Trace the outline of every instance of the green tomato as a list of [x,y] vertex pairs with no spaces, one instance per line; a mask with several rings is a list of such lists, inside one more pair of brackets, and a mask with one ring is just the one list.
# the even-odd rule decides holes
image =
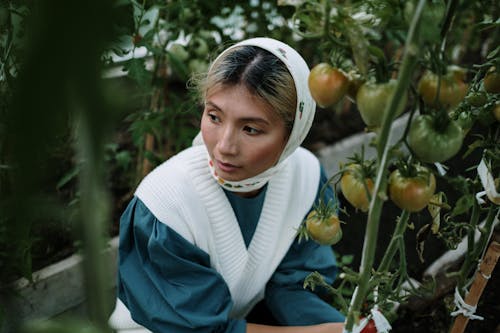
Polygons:
[[461,127],[464,134],[464,135],[467,134],[474,124],[474,119],[471,113],[471,112],[464,111],[460,113],[456,119],[457,124]]
[[460,149],[462,145],[464,135],[461,127],[454,120],[450,120],[443,128],[438,128],[433,117],[429,115],[418,115],[411,123],[408,135],[408,144],[418,159],[424,162],[431,163],[446,161],[455,155]]
[[204,61],[199,59],[192,59],[188,62],[188,66],[189,70],[193,73],[203,73],[207,71],[208,70],[208,66],[207,62]]
[[475,91],[477,92],[472,92],[466,96],[466,101],[471,105],[475,107],[480,107],[484,105],[487,101],[488,99],[486,93],[481,91]]
[[329,214],[328,216],[322,216],[316,210],[312,210],[308,215],[306,219],[306,229],[309,235],[313,240],[322,245],[331,245],[335,244],[341,240],[342,236],[342,232],[339,219],[337,215],[333,214]]
[[196,55],[200,57],[204,57],[208,54],[209,50],[208,46],[205,40],[201,38],[197,37],[190,42],[189,47],[194,51],[195,55]]
[[[417,86],[418,92],[424,102],[428,105],[434,107],[443,107],[449,109],[453,109],[464,100],[468,89],[468,84],[463,81],[464,74],[457,68],[449,68],[447,73],[439,78],[438,75],[428,70],[421,76]],[[438,93],[439,91],[439,95],[437,98]]]
[[[393,79],[385,83],[378,83],[378,84],[369,82],[362,84],[356,95],[356,101],[358,109],[363,120],[367,126],[372,127],[381,126],[383,119],[385,110],[390,100],[394,94],[397,82],[397,81]],[[396,116],[400,115],[403,111],[407,101],[407,96],[406,92],[404,96],[399,102]]]
[[498,122],[500,122],[500,102],[497,102],[495,106],[492,111],[493,115],[497,121]]
[[484,77],[483,84],[484,90],[489,93],[500,93],[500,72],[496,70],[496,67],[491,67]]
[[182,62],[187,60],[189,58],[189,54],[183,45],[182,45],[178,43],[173,43],[168,50],[168,51],[172,57],[173,55],[177,60]]

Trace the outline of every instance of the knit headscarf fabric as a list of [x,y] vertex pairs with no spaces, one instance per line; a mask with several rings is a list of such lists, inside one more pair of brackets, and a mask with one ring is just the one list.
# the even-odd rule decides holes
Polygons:
[[[308,87],[308,78],[310,70],[306,62],[297,51],[286,44],[280,41],[270,38],[260,37],[244,40],[230,47],[224,51],[215,59],[214,63],[229,50],[243,45],[254,46],[267,50],[280,59],[286,66],[290,73],[294,81],[297,97],[297,102],[293,127],[286,145],[276,165],[257,175],[250,178],[238,181],[228,181],[218,176],[210,157],[207,158],[212,175],[221,186],[228,190],[235,192],[249,192],[262,188],[285,164],[288,157],[302,144],[310,129],[314,118],[316,106],[315,102],[311,96]],[[203,143],[200,133],[193,142],[194,145]]]

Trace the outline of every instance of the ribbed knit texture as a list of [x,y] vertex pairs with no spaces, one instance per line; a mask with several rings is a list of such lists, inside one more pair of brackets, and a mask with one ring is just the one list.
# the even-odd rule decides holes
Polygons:
[[311,207],[316,196],[320,173],[319,163],[312,154],[301,148],[291,155],[282,171],[270,180],[260,218],[251,242],[247,249],[234,213],[228,200],[219,184],[211,177],[206,160],[206,150],[204,146],[197,146],[188,149],[161,165],[145,178],[138,188],[136,194],[152,212],[158,220],[166,224],[185,238],[205,251],[210,255],[212,266],[222,275],[230,290],[234,305],[231,317],[243,318],[248,312],[264,295],[265,285],[287,252],[305,215]]

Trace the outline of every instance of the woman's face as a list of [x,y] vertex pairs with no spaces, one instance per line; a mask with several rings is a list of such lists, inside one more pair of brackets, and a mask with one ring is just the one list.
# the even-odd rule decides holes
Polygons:
[[285,146],[288,135],[284,122],[276,113],[272,111],[270,105],[251,93],[242,85],[223,86],[219,89],[215,89],[207,95],[201,123],[201,132],[215,170],[220,177],[229,181],[237,181],[256,176],[276,164]]

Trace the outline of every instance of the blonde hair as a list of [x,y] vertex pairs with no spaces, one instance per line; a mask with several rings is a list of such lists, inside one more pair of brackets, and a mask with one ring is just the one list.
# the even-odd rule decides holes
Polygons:
[[212,65],[207,75],[195,82],[199,95],[203,102],[210,91],[225,86],[235,86],[241,84],[245,86],[249,91],[268,103],[271,107],[284,121],[286,127],[290,132],[293,126],[297,103],[297,96],[295,84],[292,76],[283,62],[270,52],[256,46],[243,45],[233,48],[222,54]]

